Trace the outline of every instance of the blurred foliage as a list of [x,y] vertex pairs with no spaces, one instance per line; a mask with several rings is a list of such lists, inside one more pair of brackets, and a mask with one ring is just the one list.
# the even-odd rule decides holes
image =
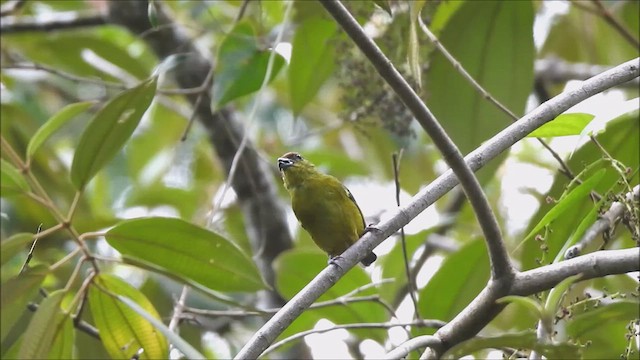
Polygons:
[[[116,299],[124,296],[167,326],[183,284],[192,287],[185,306],[220,311],[247,311],[246,317],[189,315],[179,335],[198,351],[206,355],[235,354],[261,323],[261,317],[248,314],[259,308],[260,290],[268,288],[255,260],[263,254],[252,245],[244,209],[234,196],[227,196],[216,213],[211,213],[228,176],[211,145],[208,130],[196,122],[183,142],[181,138],[193,111],[185,96],[176,92],[173,70],[154,54],[143,36],[135,36],[119,26],[110,24],[55,31],[1,33],[1,204],[2,358],[33,357],[83,358],[130,357],[142,346],[141,358],[168,356],[167,340],[141,312]],[[447,169],[439,153],[404,105],[318,2],[295,1],[288,19],[285,0],[155,1],[150,15],[164,10],[214,63],[212,108],[229,107],[249,133],[250,146],[258,150],[279,185],[275,159],[284,152],[298,150],[323,170],[345,180],[386,190],[357,197],[367,219],[386,217],[395,210],[391,154],[403,150],[399,180],[403,195],[413,195]],[[521,191],[531,190],[538,203],[520,229],[509,229],[514,212],[496,212],[512,259],[522,271],[562,260],[564,250],[580,238],[589,224],[638,184],[640,134],[637,104],[633,109],[612,115],[598,112],[563,115],[537,133],[552,139],[589,140],[585,129],[592,119],[608,122],[605,130],[564,157],[578,180],[572,182],[538,143],[526,141],[492,161],[479,174],[492,207],[521,206],[501,187],[506,159],[544,171],[554,169],[551,185],[539,187],[542,175],[522,174]],[[464,68],[498,100],[519,116],[531,109],[535,60],[558,58],[568,62],[612,66],[638,56],[638,49],[622,37],[591,2],[487,1],[426,1],[420,16]],[[451,350],[452,356],[486,356],[491,348],[535,349],[550,358],[582,355],[586,358],[637,357],[638,280],[618,275],[579,282],[556,291],[565,296],[551,309],[559,335],[550,344],[537,343],[534,333],[538,317],[517,302],[508,305],[476,338]],[[417,91],[465,155],[511,123],[511,119],[482,97],[431,44],[416,25],[407,1],[375,0],[344,3],[398,70]],[[418,258],[428,240],[435,246],[430,258],[436,265],[419,273],[418,306],[421,317],[449,321],[484,288],[490,272],[488,257],[475,216],[467,205],[452,213],[443,213],[455,195],[448,194],[435,205],[438,220],[411,223],[420,229],[405,236],[409,260]],[[332,303],[304,312],[278,339],[314,328],[321,318],[336,324],[389,322],[396,316],[402,321],[413,317],[398,300],[408,301],[402,243],[396,234],[378,249],[379,260],[368,270],[354,268],[319,300]],[[295,246],[275,259],[275,291],[287,301],[326,266],[326,258],[301,228],[294,226]],[[63,15],[107,11],[108,1],[30,0],[3,21],[3,27],[14,21],[63,19]],[[638,37],[638,1],[601,2],[622,27]],[[621,224],[607,239],[585,250],[629,248],[639,244]],[[351,341],[374,340],[389,349],[394,345],[387,329],[349,329]],[[76,328],[70,316],[77,316],[85,323],[99,329],[102,341]],[[539,50],[534,47],[534,26],[542,26],[549,25],[549,34]],[[608,98],[637,99],[638,89],[619,88]],[[404,336],[433,333],[434,329],[411,327]],[[19,274],[36,237],[37,241],[26,272]],[[524,300],[543,305],[549,291]],[[281,30],[286,45],[270,52]],[[221,341],[215,349],[205,338],[215,332]],[[566,84],[547,84],[552,95],[561,92]],[[289,201],[281,185],[274,196]],[[40,306],[35,313],[26,309],[29,303]],[[101,269],[92,280],[94,261]],[[636,211],[636,227],[638,202],[626,203]],[[191,55],[176,53],[175,62]],[[592,189],[601,199],[585,196]]]

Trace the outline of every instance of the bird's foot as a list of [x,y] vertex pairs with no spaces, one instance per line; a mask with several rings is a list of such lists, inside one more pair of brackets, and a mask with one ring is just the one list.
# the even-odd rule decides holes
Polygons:
[[361,237],[365,235],[367,232],[379,233],[383,231],[374,224],[370,224],[368,225],[367,225],[361,235]]
[[337,260],[343,259],[343,257],[339,255],[337,256],[330,256],[328,261],[328,265],[334,265],[341,269],[342,269],[338,263],[337,264]]

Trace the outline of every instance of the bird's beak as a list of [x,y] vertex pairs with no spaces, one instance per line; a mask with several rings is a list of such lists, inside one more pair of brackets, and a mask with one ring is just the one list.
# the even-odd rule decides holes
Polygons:
[[278,158],[277,163],[278,161],[278,166],[280,171],[283,171],[292,166],[294,163],[291,159],[285,158]]

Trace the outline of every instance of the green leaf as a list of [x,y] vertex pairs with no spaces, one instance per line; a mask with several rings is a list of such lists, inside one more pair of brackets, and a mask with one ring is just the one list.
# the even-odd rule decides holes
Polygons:
[[107,103],[93,118],[83,133],[76,149],[71,169],[71,180],[78,190],[82,190],[92,177],[116,155],[131,136],[154,97],[156,88],[157,78],[153,77],[133,88],[123,91]]
[[581,358],[580,346],[567,343],[553,344],[547,344],[539,342],[534,331],[525,331],[520,333],[509,334],[493,337],[475,337],[456,346],[449,350],[443,357],[448,358],[459,358],[477,351],[487,349],[498,349],[507,347],[515,349],[530,349],[535,350],[544,356],[549,359],[576,359]]
[[[455,1],[459,8],[446,6],[452,13],[439,37],[440,41],[478,83],[495,98],[517,115],[522,114],[533,85],[533,66],[535,54],[533,39],[533,27],[534,13],[531,1],[467,1],[462,3]],[[432,61],[426,76],[425,90],[429,95],[430,108],[463,154],[468,153],[513,122],[511,118],[485,99],[454,67],[439,51],[433,51]],[[479,180],[484,183],[495,176],[495,171],[506,154],[490,162],[490,163],[478,172]]]
[[40,127],[30,140],[26,152],[27,158],[31,158],[34,154],[49,138],[52,135],[69,121],[89,108],[97,102],[92,101],[85,101],[87,102],[74,103],[66,106],[61,110],[55,114],[44,124]]
[[203,199],[202,193],[194,190],[198,189],[184,189],[166,186],[163,182],[157,182],[146,186],[134,186],[130,196],[127,197],[126,202],[127,206],[141,206],[154,207],[162,205],[168,205],[174,207],[179,213],[182,218],[189,218],[193,217],[196,211],[202,207],[198,206]]
[[222,291],[254,291],[263,289],[265,285],[257,268],[251,259],[234,244],[226,239],[205,229],[176,218],[140,218],[121,222],[107,232],[106,239],[110,245],[123,254],[149,262],[193,280],[211,289]]
[[148,8],[147,10],[148,14],[148,18],[152,28],[157,28],[158,24],[158,14],[157,5],[154,0],[150,0],[148,4]]
[[[608,121],[605,132],[597,134],[597,140],[607,151],[614,158],[630,167],[637,167],[640,162],[640,154],[637,150],[640,142],[640,123],[637,111],[631,111],[620,116],[613,120]],[[552,231],[547,236],[545,243],[548,252],[544,256],[545,263],[555,258],[566,242],[576,230],[595,205],[589,197],[585,197],[582,201],[578,202],[571,210],[555,220],[552,225]],[[569,167],[576,173],[597,161],[602,161],[602,152],[594,143],[588,142],[577,150],[570,159],[566,161]],[[543,198],[548,197],[559,198],[566,188],[568,180],[566,176],[558,172],[555,176],[554,182],[550,190],[540,198],[541,206],[530,222],[527,232],[539,223],[539,222],[556,204],[544,202]],[[530,241],[524,244],[520,257],[523,271],[534,268],[540,265],[536,260],[540,260],[542,256],[539,242]],[[620,179],[620,174],[614,171],[608,171],[594,190],[603,195],[610,191],[617,192],[621,190],[617,183]],[[638,172],[628,180],[632,183],[638,183]],[[588,173],[593,174],[596,170],[595,168]]]
[[335,65],[334,54],[335,48],[331,40],[336,34],[336,22],[318,17],[307,18],[297,29],[293,38],[291,58],[288,72],[289,92],[291,99],[291,105],[294,116],[297,116],[304,107],[308,103],[314,98],[320,88],[333,72]]
[[551,290],[545,304],[545,310],[547,315],[551,316],[557,312],[560,306],[563,297],[568,290],[571,285],[582,278],[582,274],[577,274],[567,278],[562,281]]
[[239,301],[221,292],[216,291],[206,287],[199,283],[191,279],[159,266],[139,259],[132,258],[128,256],[123,256],[122,263],[162,275],[177,282],[187,285],[193,289],[221,303],[241,308],[244,306]]
[[580,135],[582,131],[591,121],[594,117],[594,115],[585,113],[570,113],[566,114],[561,114],[553,120],[545,124],[528,135],[528,137],[556,137],[572,135]]
[[588,342],[592,345],[584,348],[584,358],[591,359],[611,359],[620,357],[628,343],[628,341],[625,337],[628,333],[627,327],[630,321],[640,318],[640,305],[637,300],[631,301],[619,301],[605,305],[601,305],[597,308],[588,310],[581,314],[574,316],[566,325],[566,333],[569,338],[576,340],[583,344]]
[[60,359],[65,360],[74,358],[73,356],[75,337],[75,331],[73,323],[73,319],[69,316],[64,316],[62,319],[49,351],[48,359]]
[[541,319],[544,313],[544,309],[542,305],[536,301],[528,297],[523,296],[519,296],[509,295],[511,296],[506,296],[496,300],[496,303],[511,303],[520,305],[530,310],[534,314],[537,318]]
[[4,341],[5,338],[9,333],[11,329],[20,318],[23,313],[27,310],[26,305],[31,301],[36,294],[48,271],[47,267],[43,265],[38,265],[11,279],[2,284],[1,299],[1,303],[0,308],[1,312],[0,341]]
[[118,277],[109,274],[101,273],[94,278],[93,283],[89,288],[88,298],[92,314],[97,327],[100,332],[101,341],[112,358],[132,358],[142,347],[141,359],[157,359],[168,358],[168,345],[165,337],[156,330],[148,320],[130,307],[117,300],[113,295],[128,297],[148,314],[157,319],[161,318],[149,300],[138,290]]
[[0,159],[0,188],[2,191],[2,196],[6,196],[12,194],[16,194],[25,193],[30,190],[29,186],[27,182],[19,171],[12,165],[3,159]]
[[[252,28],[248,23],[242,22],[237,25],[221,43],[217,57],[216,77],[213,86],[212,109],[216,110],[233,100],[256,91],[260,88],[267,73],[267,66],[271,55],[271,51],[262,51],[258,49]],[[274,59],[268,83],[272,81],[285,63],[284,59],[279,54],[273,53]]]
[[[23,337],[18,356],[22,359],[39,359],[50,358],[50,352],[56,338],[64,342],[64,336],[60,338],[60,332],[63,332],[65,319],[69,315],[65,315],[60,306],[63,299],[66,293],[64,290],[58,290],[53,292],[45,299],[40,304],[37,310],[31,320]],[[56,346],[55,352],[60,355],[60,348],[68,346],[59,342]]]
[[441,266],[424,288],[420,291],[418,305],[422,317],[447,321],[451,319],[465,307],[482,289],[486,285],[489,278],[490,265],[486,249],[482,240],[475,240],[466,244],[458,251],[445,258]]
[[[188,359],[205,359],[204,355],[200,354],[197,350],[173,331],[172,331],[160,321],[158,316],[150,314],[147,310],[134,301],[124,296],[118,295],[117,298],[141,316],[148,321],[168,339],[169,339],[172,345],[177,349]],[[150,356],[149,358],[154,358]]]
[[419,55],[420,55],[420,50],[419,52],[420,45],[418,41],[418,30],[419,26],[418,19],[426,0],[416,0],[409,3],[410,9],[410,21],[408,45],[408,49],[407,60],[411,74],[419,89],[422,87],[422,68]]
[[531,238],[546,226],[567,211],[573,208],[575,204],[583,199],[599,184],[606,172],[606,169],[600,169],[594,174],[582,183],[572,190],[565,196],[550,210],[546,214],[534,228],[529,233],[518,246],[518,248],[529,239]]
[[582,236],[591,225],[596,221],[599,214],[599,210],[604,202],[606,198],[602,197],[598,203],[591,207],[590,211],[582,219],[571,236],[564,244],[561,250],[557,253],[555,258],[553,262],[557,263],[565,259],[565,255],[567,250],[578,242]]
[[4,265],[8,261],[16,255],[26,249],[24,248],[33,241],[33,234],[29,233],[20,233],[14,235],[0,243],[0,265]]

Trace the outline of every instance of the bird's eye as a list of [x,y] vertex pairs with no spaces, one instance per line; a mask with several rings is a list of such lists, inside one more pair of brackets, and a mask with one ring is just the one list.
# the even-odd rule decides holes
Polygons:
[[302,160],[302,159],[301,155],[297,154],[294,154],[295,161],[296,160]]

